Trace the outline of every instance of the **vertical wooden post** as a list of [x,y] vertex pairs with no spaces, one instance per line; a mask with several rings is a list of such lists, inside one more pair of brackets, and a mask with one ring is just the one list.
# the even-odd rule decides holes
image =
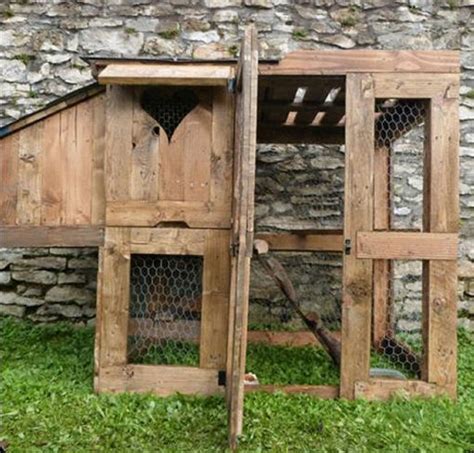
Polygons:
[[[378,348],[389,327],[390,310],[391,272],[391,262],[388,260],[373,260],[373,267],[373,347]],[[390,229],[391,213],[390,198],[391,194],[390,173],[391,157],[390,155],[391,151],[389,146],[376,146],[374,160],[374,230],[386,231]]]
[[107,367],[127,364],[127,357],[128,317],[130,282],[130,228],[106,228],[105,239],[105,245],[102,251],[100,264],[101,266],[98,293],[98,312],[99,316],[97,329],[96,366],[98,368],[96,382],[96,390],[100,391],[103,386],[101,370]]
[[[429,232],[444,233],[457,233],[459,225],[458,188],[459,167],[458,148],[459,139],[458,102],[457,98],[448,98],[441,96],[432,98],[428,110],[426,128],[424,197],[424,230]],[[426,381],[442,386],[450,396],[456,397],[457,313],[457,261],[424,261],[423,266],[423,351],[424,355],[422,377]]]
[[371,75],[362,73],[348,73],[346,81],[346,147],[344,237],[346,246],[343,261],[342,342],[340,390],[341,397],[350,399],[354,397],[354,385],[356,381],[366,381],[369,377],[371,330],[372,281],[373,269],[372,260],[356,259],[356,235],[358,231],[371,231],[373,227],[373,215],[374,135],[374,89]]

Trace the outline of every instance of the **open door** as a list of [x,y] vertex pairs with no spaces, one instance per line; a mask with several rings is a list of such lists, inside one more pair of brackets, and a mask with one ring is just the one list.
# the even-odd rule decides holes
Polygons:
[[227,396],[229,416],[229,441],[231,448],[235,448],[242,429],[246,348],[250,268],[253,245],[254,221],[254,196],[256,148],[258,57],[257,36],[255,27],[248,27],[245,32],[241,52],[236,81],[235,147],[234,168],[234,184],[232,240],[230,314],[227,372]]

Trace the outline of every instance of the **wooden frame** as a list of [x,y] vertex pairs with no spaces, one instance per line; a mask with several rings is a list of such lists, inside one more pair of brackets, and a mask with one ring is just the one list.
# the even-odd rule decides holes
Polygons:
[[[96,374],[95,387],[96,391],[131,391],[152,392],[162,396],[178,392],[186,394],[200,393],[205,394],[223,393],[223,388],[218,381],[218,372],[225,369],[228,328],[228,303],[230,266],[228,249],[229,237],[229,230],[204,230],[133,228],[106,228],[105,247],[101,250],[96,345]],[[203,286],[200,331],[200,352],[199,367],[194,367],[129,364],[127,357],[127,341],[130,320],[128,313],[129,300],[130,256],[135,253],[143,254],[196,255],[203,256]]]

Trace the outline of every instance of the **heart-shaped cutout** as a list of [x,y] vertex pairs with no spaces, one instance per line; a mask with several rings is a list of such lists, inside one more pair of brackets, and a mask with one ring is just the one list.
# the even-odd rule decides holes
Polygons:
[[169,142],[175,131],[183,119],[199,104],[199,100],[196,94],[191,89],[182,89],[175,91],[171,94],[167,94],[163,89],[157,88],[148,88],[143,91],[140,102],[141,106],[147,114],[157,121],[165,132]]

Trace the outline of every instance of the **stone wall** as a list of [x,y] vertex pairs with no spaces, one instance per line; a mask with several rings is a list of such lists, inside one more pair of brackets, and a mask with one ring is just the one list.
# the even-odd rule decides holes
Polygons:
[[[42,106],[46,103],[92,81],[88,65],[79,57],[89,55],[116,56],[160,56],[214,58],[235,56],[244,25],[253,21],[258,28],[261,56],[277,57],[296,48],[460,49],[462,53],[461,124],[461,231],[459,289],[462,324],[474,326],[474,67],[473,0],[194,0],[73,0],[19,0],[2,2],[0,6],[0,126]],[[342,201],[343,150],[332,147],[274,147],[262,146],[258,153],[257,200],[257,222],[260,229],[283,229],[317,221],[323,226],[335,226],[342,218]],[[87,321],[93,317],[96,251],[67,249],[0,250],[0,311],[41,321],[64,318]],[[337,258],[314,256],[311,266],[294,257],[304,271],[295,271],[298,286],[306,295],[316,291],[325,300],[337,300],[337,284],[340,268]],[[281,319],[286,317],[284,308],[269,304],[264,291],[273,290],[255,267],[253,283],[254,315],[257,322],[272,316]],[[401,180],[401,213],[410,210],[419,190],[413,169],[408,168],[406,178]],[[318,289],[311,285],[317,277],[325,283]],[[407,283],[408,298],[415,293]]]

